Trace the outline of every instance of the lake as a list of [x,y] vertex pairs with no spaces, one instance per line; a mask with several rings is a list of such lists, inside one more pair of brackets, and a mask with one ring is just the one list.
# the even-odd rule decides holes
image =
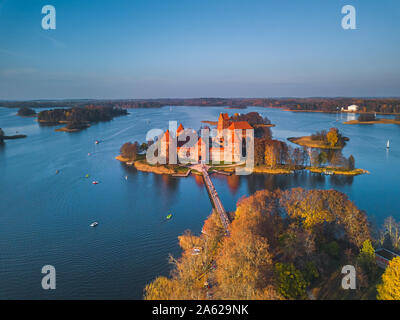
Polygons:
[[[119,153],[120,146],[127,141],[144,141],[147,131],[154,128],[167,129],[169,120],[181,121],[185,127],[199,128],[202,120],[216,120],[220,112],[228,113],[257,111],[277,126],[271,129],[275,138],[285,140],[289,137],[307,135],[319,130],[337,127],[350,139],[343,151],[345,156],[354,155],[357,167],[369,170],[372,174],[353,177],[326,176],[304,172],[290,175],[211,176],[226,210],[234,210],[237,200],[260,189],[285,189],[294,187],[336,189],[346,193],[359,208],[365,210],[373,223],[380,225],[390,215],[400,221],[400,125],[344,125],[348,115],[316,113],[297,113],[267,108],[250,108],[246,110],[230,110],[219,107],[165,107],[160,109],[131,109],[128,116],[116,118],[112,121],[94,124],[89,129],[75,133],[55,132],[53,127],[39,126],[34,119],[15,116],[17,110],[0,108],[0,126],[8,136],[17,132],[28,135],[27,139],[9,140],[0,148],[0,299],[142,299],[144,286],[159,275],[167,275],[172,267],[168,262],[168,255],[180,256],[177,237],[187,229],[199,233],[212,208],[201,178],[193,176],[186,178],[175,178],[136,171],[114,159]],[[54,265],[57,275],[56,290],[43,290],[41,286],[43,265]],[[392,142],[390,151],[385,150],[388,138]],[[92,221],[100,222],[97,228],[89,228]],[[171,212],[174,218],[167,222],[165,218]],[[99,185],[92,185],[93,180],[99,181]],[[97,146],[95,140],[102,141]]]

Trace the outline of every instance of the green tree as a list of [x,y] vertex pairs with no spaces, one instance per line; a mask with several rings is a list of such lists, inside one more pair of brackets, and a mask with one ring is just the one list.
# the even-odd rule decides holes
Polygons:
[[361,267],[368,276],[369,279],[374,279],[377,273],[377,266],[375,256],[375,251],[370,240],[368,239],[363,242],[363,244],[359,254],[357,258],[357,261]]
[[400,300],[400,257],[397,257],[392,260],[382,276],[382,283],[377,286],[378,293],[377,298],[379,300]]
[[278,288],[278,292],[283,296],[290,299],[306,299],[306,289],[309,284],[305,279],[301,271],[297,270],[293,264],[287,264],[277,263],[275,266],[276,275],[279,283]]

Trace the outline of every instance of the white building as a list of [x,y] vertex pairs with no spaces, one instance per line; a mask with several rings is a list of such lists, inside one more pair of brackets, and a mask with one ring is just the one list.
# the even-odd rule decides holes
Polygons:
[[356,112],[360,109],[359,108],[357,105],[351,105],[346,108],[348,109],[346,109],[342,107],[342,111],[351,112]]

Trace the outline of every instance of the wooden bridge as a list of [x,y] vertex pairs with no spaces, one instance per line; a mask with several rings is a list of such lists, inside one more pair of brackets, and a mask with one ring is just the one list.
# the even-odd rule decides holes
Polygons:
[[211,200],[219,216],[222,224],[225,230],[226,235],[229,236],[229,227],[230,221],[224,208],[217,192],[212,182],[208,173],[208,167],[205,165],[195,165],[195,169],[193,165],[192,168],[202,173],[206,187],[209,193],[210,197]]

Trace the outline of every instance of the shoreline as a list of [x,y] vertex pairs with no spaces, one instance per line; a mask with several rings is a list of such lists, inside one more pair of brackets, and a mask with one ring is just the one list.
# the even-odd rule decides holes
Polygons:
[[[332,114],[336,113],[345,114],[362,114],[366,112],[362,112],[358,111],[356,112],[351,112],[333,111],[315,110],[304,110],[306,109],[300,110],[292,110],[285,107],[269,107],[267,108],[281,109],[282,111],[293,112],[315,113],[323,113]],[[392,113],[376,112],[376,114],[383,115],[392,115],[397,116],[395,115],[400,115],[400,113]]]
[[58,128],[53,131],[60,132],[78,132],[86,129],[90,127],[91,126],[90,124],[86,124],[84,128],[76,128],[70,129],[66,127]]
[[[329,175],[335,175],[356,176],[364,174],[370,174],[369,170],[361,169],[355,169],[350,171],[346,171],[340,168],[326,167],[283,167],[272,168],[265,166],[255,166],[251,174],[260,174],[283,175],[292,174],[299,171],[308,171],[312,173],[317,173]],[[196,175],[201,174],[187,167],[177,167],[178,171],[165,165],[161,165],[157,166],[146,163],[144,159],[133,161],[131,159],[125,158],[118,154],[115,159],[126,164],[134,167],[138,170],[144,172],[149,172],[164,175],[169,175],[175,177],[188,177],[188,173]],[[235,167],[210,166],[210,173],[229,173],[229,175],[235,175]]]

